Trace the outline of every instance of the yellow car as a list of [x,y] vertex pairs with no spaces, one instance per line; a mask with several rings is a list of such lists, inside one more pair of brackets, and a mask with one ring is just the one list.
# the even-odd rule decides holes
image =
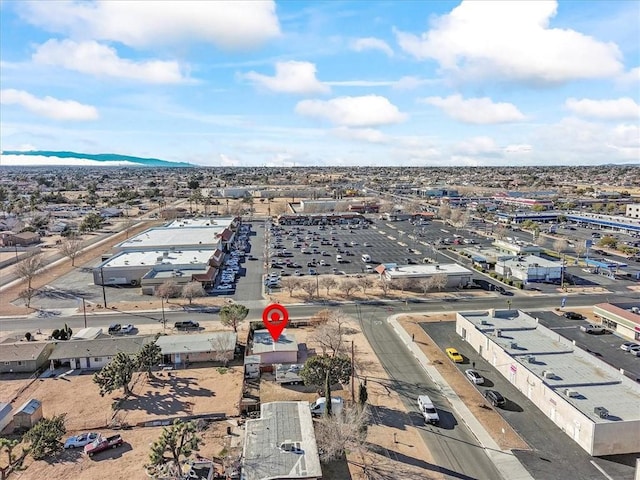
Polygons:
[[454,348],[447,348],[445,351],[448,357],[453,361],[457,363],[461,363],[463,362],[463,358],[461,354]]

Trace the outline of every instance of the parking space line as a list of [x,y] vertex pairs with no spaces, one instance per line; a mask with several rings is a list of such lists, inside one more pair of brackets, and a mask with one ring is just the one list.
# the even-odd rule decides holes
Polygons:
[[595,461],[591,460],[590,463],[597,469],[609,480],[614,480],[611,476],[606,473],[603,468],[599,466]]

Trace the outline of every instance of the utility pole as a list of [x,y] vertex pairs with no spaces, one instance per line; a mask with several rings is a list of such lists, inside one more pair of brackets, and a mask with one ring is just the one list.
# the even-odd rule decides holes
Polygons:
[[161,296],[162,318],[163,328],[163,331],[167,330],[166,329],[166,321],[164,305],[164,298],[165,297]]
[[564,292],[565,288],[564,280],[565,272],[565,262],[566,254],[563,254],[562,260],[561,271],[561,288]]
[[101,279],[103,298],[104,306],[105,310],[107,307],[106,292],[105,288],[103,271],[103,267],[101,265],[100,269]]
[[352,369],[351,384],[352,402],[355,402],[355,376],[354,355],[354,342],[352,339],[351,344],[351,367]]
[[84,328],[87,328],[87,322],[86,309],[86,305],[85,300],[86,299],[82,298],[83,311],[84,321]]

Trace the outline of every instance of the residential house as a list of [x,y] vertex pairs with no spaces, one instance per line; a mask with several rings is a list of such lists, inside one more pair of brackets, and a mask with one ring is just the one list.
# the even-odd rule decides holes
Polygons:
[[156,340],[156,344],[161,348],[164,359],[162,363],[167,363],[179,365],[183,363],[187,364],[201,362],[222,362],[224,363],[233,359],[237,340],[237,334],[231,331],[219,331],[197,334],[169,335],[161,336]]
[[286,328],[281,334],[275,343],[270,333],[265,329],[255,331],[251,343],[250,354],[260,357],[261,365],[268,365],[281,363],[292,364],[298,363],[298,344],[294,335],[288,333]]
[[309,403],[304,401],[294,402],[281,401],[262,404],[260,418],[247,420],[241,467],[243,480],[318,480],[322,478],[322,473]]
[[53,344],[48,342],[36,341],[22,341],[16,342],[15,339],[9,338],[0,343],[0,373],[31,373],[37,371],[46,364],[49,356],[53,349]]

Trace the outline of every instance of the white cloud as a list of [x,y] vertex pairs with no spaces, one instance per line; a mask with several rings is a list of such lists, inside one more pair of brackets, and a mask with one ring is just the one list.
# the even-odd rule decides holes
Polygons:
[[316,78],[316,68],[315,64],[308,62],[289,61],[276,63],[276,74],[272,77],[260,74],[253,71],[247,73],[241,76],[260,86],[272,91],[286,93],[302,94],[329,93],[331,89]]
[[612,77],[620,74],[623,70],[622,55],[616,44],[603,42],[570,29],[550,28],[549,23],[556,13],[558,2],[537,0],[525,2],[487,1],[464,1],[449,13],[438,18],[433,22],[431,30],[420,35],[396,31],[396,37],[401,49],[419,59],[435,59],[444,71],[465,78],[497,76],[513,80],[537,83],[555,83],[584,78]]
[[119,1],[98,0],[90,2],[69,1],[65,2],[24,2],[21,6],[22,14],[29,22],[46,30],[66,34],[78,39],[92,39],[117,41],[133,47],[147,47],[197,41],[208,42],[225,49],[243,49],[256,47],[281,34],[274,1],[263,1],[219,0],[208,2],[184,0],[179,2],[156,0],[123,2]]
[[636,87],[640,85],[640,67],[636,67],[624,73],[618,77],[618,83],[624,86],[636,86]]
[[304,100],[298,103],[295,108],[296,113],[305,116],[317,118],[324,118],[337,125],[355,127],[365,127],[378,126],[403,122],[408,116],[402,113],[387,98],[375,95],[355,97],[339,97],[327,101],[313,100]]
[[528,144],[511,144],[513,145],[508,145],[503,149],[504,153],[509,154],[527,154],[533,152],[533,146]]
[[377,129],[367,128],[354,128],[340,127],[333,130],[333,133],[338,137],[349,140],[356,140],[371,143],[386,143],[389,139],[386,135]]
[[389,45],[383,40],[372,37],[368,37],[366,38],[360,38],[355,40],[351,43],[351,47],[353,51],[361,52],[367,50],[376,50],[380,51],[384,53],[389,57],[393,56],[393,51]]
[[179,64],[174,61],[157,61],[159,60],[137,62],[120,58],[115,49],[94,41],[77,42],[70,40],[59,41],[52,39],[37,47],[32,57],[33,61],[40,64],[60,66],[70,70],[101,77],[125,78],[148,83],[165,84],[174,84],[186,81],[181,72]]
[[403,76],[391,86],[397,90],[412,90],[424,85],[436,83],[438,82],[431,79],[425,79],[413,76]]
[[435,106],[441,109],[449,116],[454,119],[464,123],[479,124],[493,124],[522,121],[525,117],[516,106],[510,103],[494,103],[489,97],[477,98],[463,99],[461,95],[457,94],[446,97],[428,97],[417,101]]
[[70,120],[77,121],[94,120],[98,118],[98,113],[95,107],[89,105],[85,105],[72,100],[61,100],[48,96],[43,98],[39,98],[25,91],[10,89],[5,89],[0,91],[0,103],[8,105],[19,105],[28,110],[38,115],[58,120]]
[[637,119],[640,115],[640,106],[632,98],[626,97],[612,100],[602,100],[582,99],[568,98],[564,106],[579,116],[614,120]]
[[500,149],[491,137],[482,136],[478,136],[459,142],[453,146],[452,150],[456,154],[469,156],[486,155],[495,155],[499,153]]

